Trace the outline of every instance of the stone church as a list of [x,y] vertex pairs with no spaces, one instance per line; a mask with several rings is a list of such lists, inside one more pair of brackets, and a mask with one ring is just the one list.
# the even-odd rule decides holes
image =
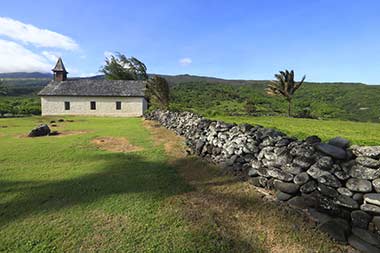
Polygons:
[[144,96],[145,86],[146,86],[144,81],[94,79],[95,78],[79,78],[67,79],[67,72],[61,58],[59,58],[55,66],[52,70],[54,74],[54,79],[44,88],[38,94],[41,99],[41,110],[43,116],[50,115],[80,115],[103,116],[132,117],[142,116],[147,107],[147,101]]

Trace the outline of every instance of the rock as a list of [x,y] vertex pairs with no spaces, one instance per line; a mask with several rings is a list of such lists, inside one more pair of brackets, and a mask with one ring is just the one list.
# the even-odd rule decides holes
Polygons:
[[366,203],[373,204],[379,206],[380,206],[380,193],[367,193],[369,194],[364,194],[364,202]]
[[299,174],[294,177],[293,182],[298,185],[302,185],[308,182],[309,180],[309,175],[305,172],[303,172]]
[[288,181],[286,182],[292,181],[293,177],[293,175],[289,173],[283,171],[279,169],[271,167],[273,168],[267,168],[268,175],[272,177],[283,181]]
[[60,134],[58,131],[53,131],[49,133],[49,136],[56,136]]
[[346,186],[349,190],[359,192],[371,192],[372,190],[372,185],[370,181],[362,179],[351,178],[346,182]]
[[347,154],[345,150],[339,147],[338,147],[328,144],[322,143],[318,143],[320,144],[315,145],[316,149],[327,155],[339,160],[344,160],[347,158]]
[[363,198],[364,194],[362,193],[354,193],[352,197],[355,201],[360,202],[364,201],[363,200]]
[[309,144],[316,144],[321,142],[321,140],[318,136],[314,135],[312,136],[310,136],[305,139],[305,142]]
[[380,207],[375,205],[365,203],[360,206],[360,209],[366,212],[372,213],[378,215],[380,214]]
[[380,251],[380,249],[362,240],[358,237],[356,235],[352,235],[348,237],[348,243],[354,248],[360,251],[360,252],[371,253],[379,253]]
[[64,119],[59,119],[58,122],[64,122]]
[[323,170],[329,171],[331,172],[333,168],[333,159],[331,157],[327,156],[324,156],[319,159],[318,160],[315,165],[319,168]]
[[334,138],[329,140],[328,143],[328,144],[338,147],[346,149],[347,148],[350,146],[350,141],[346,139],[340,137],[336,137]]
[[380,146],[365,146],[359,147],[355,146],[357,147],[353,148],[353,153],[357,156],[361,156],[368,157],[376,159],[380,158]]
[[377,230],[380,230],[380,216],[374,216],[371,222],[374,224]]
[[259,177],[253,177],[255,178],[250,178],[248,179],[248,183],[252,184],[253,185],[258,187],[262,187],[262,185],[261,185]]
[[372,168],[376,168],[380,167],[380,161],[372,158],[366,157],[357,157],[355,161],[359,164],[364,166],[367,167]]
[[253,177],[257,176],[258,175],[258,171],[256,169],[252,168],[250,168],[248,172],[248,176]]
[[372,184],[376,192],[380,192],[380,178],[374,180],[373,179]]
[[252,160],[251,162],[251,166],[253,169],[257,169],[261,168],[262,165],[260,161],[256,160]]
[[356,210],[351,212],[351,222],[353,227],[364,228],[362,229],[367,229],[372,217],[367,213],[361,210]]
[[340,193],[340,194],[345,196],[352,197],[353,195],[353,193],[348,189],[344,187],[341,187],[336,190]]
[[312,181],[309,181],[300,187],[300,192],[305,193],[310,193],[316,190],[317,188],[317,183],[315,181],[311,180]]
[[348,196],[340,195],[334,200],[334,203],[338,204],[338,205],[352,209],[358,209],[359,207],[358,203],[354,200]]
[[32,130],[31,131],[28,135],[28,137],[32,137],[47,136],[49,135],[51,131],[49,127],[47,126],[49,125],[43,124],[41,125],[40,125]]
[[379,177],[380,175],[380,170],[378,170],[362,166],[363,165],[356,165],[351,168],[349,173],[352,177],[362,179],[372,180]]
[[259,177],[259,182],[262,187],[266,187],[269,180],[267,178],[263,177]]
[[283,192],[279,191],[277,191],[276,196],[277,200],[282,201],[286,201],[293,197],[293,195]]
[[[373,233],[367,230],[359,228],[353,228],[352,231],[353,234],[362,240],[368,243],[377,247],[379,247],[380,245],[380,236]],[[380,252],[380,249],[379,250]]]
[[317,190],[322,194],[329,197],[334,198],[338,197],[339,195],[339,194],[335,189],[330,187],[323,184],[318,184]]
[[296,175],[297,175],[303,172],[303,169],[300,167],[294,164],[288,164],[286,165],[281,167],[283,171],[284,171],[291,174]]
[[307,169],[311,166],[311,162],[306,159],[302,157],[296,157],[293,161],[293,163],[294,165],[303,169]]
[[292,183],[287,183],[277,180],[275,180],[274,183],[274,187],[278,190],[282,192],[288,193],[289,194],[293,194],[297,193],[299,189],[299,185]]
[[304,209],[316,207],[317,203],[315,198],[314,197],[306,196],[296,196],[292,198],[286,203],[295,208],[302,209]]
[[347,242],[347,238],[350,233],[350,228],[349,224],[345,220],[337,218],[336,219],[332,219],[325,222],[318,226],[318,229],[323,232],[328,234],[331,238],[340,243],[346,244]]
[[350,175],[346,172],[342,170],[340,171],[335,171],[334,174],[338,179],[342,180],[346,180],[350,178]]
[[195,148],[196,154],[199,155],[200,155],[205,144],[205,142],[201,140],[198,140],[196,143]]
[[312,217],[315,222],[320,223],[318,224],[324,223],[332,219],[332,217],[327,214],[320,212],[313,208],[310,208],[308,211],[309,215]]
[[320,176],[322,177],[317,178],[317,181],[320,183],[333,187],[337,188],[341,186],[341,182],[334,176],[331,174],[328,174],[324,175]]
[[322,170],[316,166],[315,165],[311,166],[307,171],[307,175],[308,173],[312,178],[316,179],[324,175],[326,175],[330,174],[329,172]]
[[257,169],[257,173],[261,176],[265,177],[269,177],[269,175],[267,169],[265,167],[261,167]]

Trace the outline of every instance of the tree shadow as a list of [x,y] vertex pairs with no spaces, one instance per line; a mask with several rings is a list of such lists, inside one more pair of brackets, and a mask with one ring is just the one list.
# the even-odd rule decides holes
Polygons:
[[151,199],[163,199],[173,195],[180,194],[191,189],[177,177],[175,169],[169,166],[164,162],[153,162],[136,153],[118,154],[107,153],[91,156],[91,162],[98,161],[104,164],[104,169],[94,173],[86,174],[82,176],[58,181],[14,181],[0,180],[0,191],[4,193],[14,193],[14,199],[0,203],[0,227],[10,223],[15,220],[20,219],[43,212],[53,211],[74,206],[93,202],[111,195],[130,193],[145,193]]

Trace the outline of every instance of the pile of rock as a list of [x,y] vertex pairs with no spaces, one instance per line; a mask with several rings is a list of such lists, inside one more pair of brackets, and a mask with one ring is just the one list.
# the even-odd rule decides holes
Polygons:
[[245,124],[239,125],[209,120],[189,112],[154,111],[146,115],[147,119],[157,120],[164,126],[175,131],[177,134],[185,136],[189,152],[200,156],[217,163],[242,177],[247,178],[252,185],[276,191],[277,200],[286,202],[292,207],[305,210],[319,223],[318,227],[329,234],[337,241],[343,243],[349,243],[357,249],[368,252],[380,252],[380,192],[380,167],[380,147],[351,147],[348,140],[338,137],[324,143],[316,136],[312,136],[300,141],[276,130]]
[[31,130],[31,131],[28,135],[28,137],[32,137],[47,136],[51,133],[51,131],[48,125],[44,124],[42,124],[37,127]]

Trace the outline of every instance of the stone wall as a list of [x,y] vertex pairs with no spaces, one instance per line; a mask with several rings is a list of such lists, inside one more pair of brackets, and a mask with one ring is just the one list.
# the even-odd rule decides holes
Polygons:
[[210,120],[189,112],[154,111],[146,115],[146,119],[157,120],[164,126],[185,137],[189,152],[205,158],[218,164],[247,180],[254,186],[266,188],[275,192],[277,200],[285,202],[295,208],[305,210],[319,223],[318,228],[327,233],[334,239],[341,243],[347,243],[364,252],[380,252],[380,192],[380,167],[380,147],[367,147],[351,146],[348,140],[338,137],[324,143],[316,136],[311,136],[301,141],[276,130],[247,124],[239,125]]

